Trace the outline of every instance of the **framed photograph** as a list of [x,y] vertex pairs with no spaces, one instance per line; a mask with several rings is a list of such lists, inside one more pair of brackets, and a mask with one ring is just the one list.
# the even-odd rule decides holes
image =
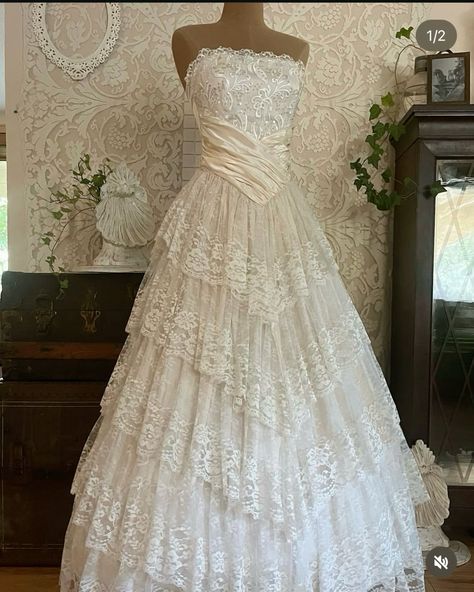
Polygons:
[[469,104],[470,100],[470,55],[468,51],[461,53],[441,53],[427,56],[427,104]]

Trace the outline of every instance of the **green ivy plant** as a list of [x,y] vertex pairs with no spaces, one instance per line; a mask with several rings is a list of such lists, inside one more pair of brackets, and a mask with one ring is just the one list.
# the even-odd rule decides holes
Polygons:
[[[60,222],[61,227],[57,235],[50,230],[41,235],[41,242],[49,247],[49,255],[45,258],[51,271],[56,274],[55,263],[57,258],[54,251],[65,231],[74,218],[83,212],[94,209],[100,201],[101,188],[106,181],[108,176],[113,170],[109,164],[109,159],[105,158],[102,164],[94,171],[91,166],[91,158],[89,154],[85,154],[80,157],[76,167],[72,170],[72,182],[65,187],[51,191],[49,201],[52,206],[49,210],[54,219]],[[58,266],[59,272],[65,271],[64,267]],[[63,280],[58,278],[61,286]]]
[[[394,179],[394,174],[391,168],[387,167],[380,171],[380,162],[389,145],[398,142],[406,131],[405,126],[395,119],[396,107],[397,100],[401,99],[402,94],[399,90],[399,85],[396,72],[401,54],[410,47],[421,49],[413,43],[409,43],[398,54],[395,66],[396,93],[395,97],[389,92],[380,98],[380,102],[371,104],[369,110],[369,120],[371,124],[371,133],[365,138],[365,142],[368,146],[368,154],[364,159],[360,157],[350,163],[351,169],[355,171],[355,176],[354,184],[358,191],[364,191],[368,202],[374,204],[379,210],[386,211],[400,204],[402,200],[416,195],[418,187],[413,179],[406,177],[401,181]],[[446,191],[438,179],[428,188],[428,192],[431,197],[435,197],[438,193]],[[402,27],[395,35],[398,40],[403,38],[410,40],[413,27],[406,28]]]

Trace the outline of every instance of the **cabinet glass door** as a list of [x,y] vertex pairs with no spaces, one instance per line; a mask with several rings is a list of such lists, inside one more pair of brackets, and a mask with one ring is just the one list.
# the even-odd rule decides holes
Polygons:
[[473,367],[474,351],[474,159],[466,160],[438,160],[437,165],[437,176],[446,190],[436,196],[433,275],[432,342],[431,352],[432,374],[430,408],[430,446],[444,470],[448,485],[474,485],[474,371]]

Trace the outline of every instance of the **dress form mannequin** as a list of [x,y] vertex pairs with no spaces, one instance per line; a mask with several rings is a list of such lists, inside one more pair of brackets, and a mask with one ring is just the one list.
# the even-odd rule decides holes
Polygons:
[[225,2],[221,17],[216,23],[199,25],[191,25],[180,28],[174,32],[172,40],[172,50],[177,70],[183,85],[188,65],[202,48],[216,48],[220,46],[230,47],[234,49],[250,49],[257,52],[270,51],[276,54],[286,54],[297,60],[301,60],[306,64],[309,53],[309,46],[306,41],[290,35],[275,31],[267,26],[264,21],[262,2]]

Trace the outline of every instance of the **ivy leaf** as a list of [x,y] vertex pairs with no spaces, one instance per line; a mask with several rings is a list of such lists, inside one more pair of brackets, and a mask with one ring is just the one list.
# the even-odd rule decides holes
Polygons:
[[381,102],[384,107],[390,107],[394,106],[394,100],[392,95],[389,91],[387,94],[382,97],[381,98]]
[[390,198],[391,207],[392,206],[399,205],[401,202],[402,197],[401,194],[395,191],[392,191],[389,196]]
[[95,186],[98,187],[102,184],[103,178],[103,176],[99,173],[95,174],[94,174],[91,179],[91,183]]
[[369,155],[368,159],[367,159],[369,164],[370,164],[376,168],[378,168],[378,165],[380,160],[380,156],[376,150]]
[[360,157],[355,161],[350,162],[350,168],[355,171],[358,172],[362,166],[360,161]]
[[376,168],[378,168],[378,166],[381,156],[384,152],[382,148],[381,147],[377,145],[367,159],[367,162]]
[[369,120],[375,119],[376,118],[381,114],[382,110],[379,104],[374,103],[370,108],[369,113]]
[[442,186],[441,182],[442,181],[438,180],[431,184],[430,189],[430,196],[432,197],[436,197],[439,193],[446,192],[446,188]]
[[55,219],[60,220],[63,216],[63,212],[59,211],[56,211],[52,212],[52,214]]
[[51,239],[48,237],[42,236],[44,237],[41,237],[42,242],[47,245],[50,245]]
[[380,140],[388,129],[389,124],[383,123],[379,120],[377,123],[372,126],[373,135],[376,140]]
[[356,179],[354,180],[354,184],[358,191],[363,187],[367,188],[370,184],[371,186],[369,175],[367,170],[361,163],[357,163],[358,165],[358,170]]
[[375,149],[377,145],[377,138],[373,135],[367,135],[367,138],[366,136],[365,141],[371,148]]
[[377,204],[379,198],[379,194],[378,193],[374,188],[373,186],[367,188],[366,194],[368,202],[371,203]]
[[406,130],[404,125],[399,123],[391,123],[389,127],[389,134],[391,138],[395,141],[398,141],[403,134],[404,134]]
[[363,184],[366,185],[368,184],[370,179],[368,171],[365,167],[361,166],[360,170],[357,175],[358,178],[360,178]]
[[381,174],[382,177],[384,181],[388,183],[392,177],[392,172],[390,168],[386,168]]
[[407,27],[409,28],[402,27],[395,35],[397,39],[401,39],[403,37],[407,39],[410,39],[411,33],[413,30],[413,26]]
[[382,189],[378,192],[377,196],[377,200],[376,205],[379,210],[383,210],[387,209],[389,198],[388,193],[386,189]]

